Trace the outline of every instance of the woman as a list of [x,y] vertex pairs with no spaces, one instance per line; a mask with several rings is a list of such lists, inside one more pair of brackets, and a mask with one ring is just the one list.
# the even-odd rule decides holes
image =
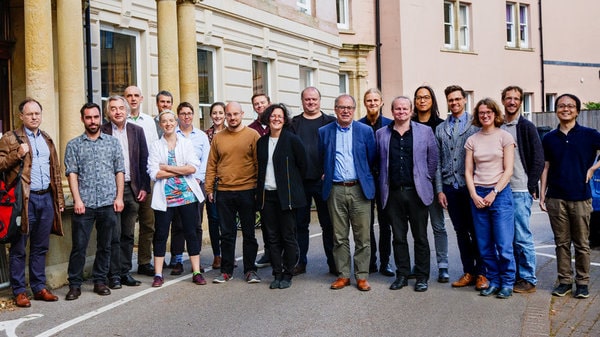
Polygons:
[[[216,204],[206,201],[206,207],[208,220],[209,234],[214,257],[212,265],[212,270],[217,270],[221,268],[220,236],[220,227]],[[225,129],[224,120],[225,122],[225,104],[222,102],[215,102],[210,107],[210,116],[214,124],[205,131],[207,135],[210,143],[212,143],[212,140],[215,134]],[[213,184],[216,182],[204,182],[207,184]]]
[[[429,210],[429,215],[434,236],[434,239],[438,269],[438,283],[449,283],[448,262],[448,240],[444,220],[443,208],[436,197],[432,204],[428,206]],[[433,89],[426,85],[416,88],[414,95],[414,112],[412,120],[430,127],[435,134],[436,127],[444,121],[439,116],[437,100]],[[433,183],[435,189],[435,180]]]
[[193,175],[199,167],[200,162],[190,141],[182,137],[178,137],[175,131],[177,124],[175,113],[166,109],[159,114],[159,124],[163,132],[162,137],[153,143],[149,152],[148,165],[148,172],[154,183],[151,206],[154,210],[155,217],[154,250],[155,274],[152,287],[161,287],[164,281],[162,272],[167,240],[169,233],[170,224],[176,212],[179,216],[182,225],[193,272],[193,282],[200,285],[207,284],[200,271],[200,244],[196,232],[196,225],[199,218],[197,202],[202,202],[204,198],[200,187]]
[[285,289],[291,286],[293,270],[297,260],[296,221],[295,214],[297,208],[306,206],[306,200],[303,187],[303,180],[306,169],[306,153],[303,145],[299,137],[286,129],[290,122],[288,110],[283,104],[273,104],[266,109],[262,116],[263,124],[269,125],[270,133],[260,138],[257,142],[258,175],[257,180],[257,205],[261,215],[262,223],[267,234],[267,238],[270,249],[270,257],[274,279],[270,285],[270,289]]
[[477,103],[474,112],[473,125],[481,127],[479,131],[468,138],[466,142],[465,177],[468,190],[471,197],[471,206],[478,247],[484,266],[487,270],[487,277],[489,281],[489,288],[480,291],[480,295],[487,296],[496,294],[496,298],[507,298],[511,296],[515,278],[515,264],[513,252],[514,224],[514,217],[512,193],[509,184],[513,169],[515,142],[513,137],[506,131],[500,128],[503,122],[499,106],[491,98],[485,98]]

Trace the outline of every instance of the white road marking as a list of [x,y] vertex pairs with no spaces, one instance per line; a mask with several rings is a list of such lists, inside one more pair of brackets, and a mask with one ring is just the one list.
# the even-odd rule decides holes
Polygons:
[[30,314],[18,319],[17,319],[0,322],[0,331],[5,331],[7,336],[8,337],[17,337],[16,330],[18,326],[22,323],[26,321],[36,319],[44,316],[41,314]]

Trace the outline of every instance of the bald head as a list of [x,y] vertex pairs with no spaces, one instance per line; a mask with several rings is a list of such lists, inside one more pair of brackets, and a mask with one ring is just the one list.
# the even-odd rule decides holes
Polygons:
[[227,123],[227,128],[231,131],[235,132],[239,131],[244,128],[242,121],[244,113],[241,106],[242,105],[238,102],[233,101],[226,104],[225,109],[225,116]]
[[124,96],[128,103],[130,108],[130,116],[136,117],[139,115],[143,98],[140,88],[136,86],[128,86],[124,92]]

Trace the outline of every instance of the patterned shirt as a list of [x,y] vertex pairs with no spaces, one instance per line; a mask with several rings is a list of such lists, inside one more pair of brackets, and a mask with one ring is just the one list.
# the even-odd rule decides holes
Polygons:
[[90,140],[85,133],[69,141],[66,147],[64,162],[67,176],[72,173],[77,174],[78,178],[79,190],[80,196],[86,208],[97,208],[112,205],[116,197],[116,184],[115,175],[119,172],[125,172],[124,160],[119,141],[115,138],[101,132],[97,140]]

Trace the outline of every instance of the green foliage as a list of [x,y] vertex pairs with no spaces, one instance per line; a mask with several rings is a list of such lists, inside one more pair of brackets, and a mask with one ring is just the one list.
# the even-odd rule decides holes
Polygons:
[[588,103],[584,103],[584,109],[587,110],[600,110],[600,102],[586,102]]

